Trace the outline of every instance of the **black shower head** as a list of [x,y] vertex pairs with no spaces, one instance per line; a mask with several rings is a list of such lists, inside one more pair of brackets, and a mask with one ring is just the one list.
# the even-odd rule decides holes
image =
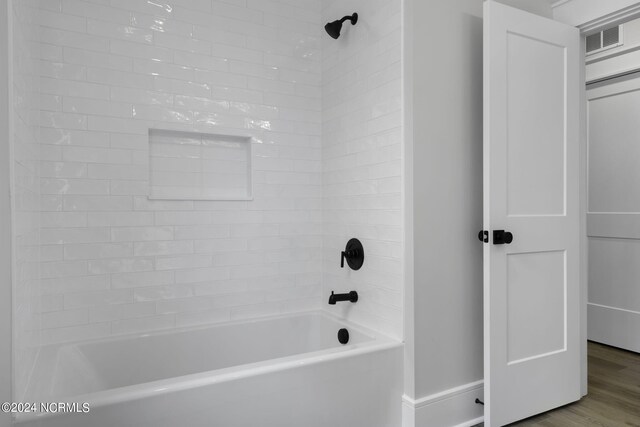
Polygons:
[[325,27],[326,32],[333,38],[337,39],[340,35],[342,24],[345,20],[350,20],[352,25],[356,24],[358,20],[358,13],[354,13],[350,16],[346,16],[339,20],[334,21],[326,24]]

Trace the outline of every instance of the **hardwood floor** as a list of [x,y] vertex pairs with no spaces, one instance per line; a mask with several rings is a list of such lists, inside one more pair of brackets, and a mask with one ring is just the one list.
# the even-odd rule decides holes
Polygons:
[[610,427],[627,426],[640,427],[640,354],[634,353],[595,343],[588,342],[588,395],[578,402],[510,425],[510,427]]

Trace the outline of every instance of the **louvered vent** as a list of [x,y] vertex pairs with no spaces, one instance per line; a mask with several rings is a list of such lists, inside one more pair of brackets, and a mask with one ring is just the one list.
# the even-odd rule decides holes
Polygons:
[[620,34],[619,28],[617,25],[616,27],[610,28],[602,32],[602,46],[603,48],[612,46],[616,45],[617,46],[619,42]]
[[593,52],[602,48],[602,35],[601,33],[597,33],[592,35],[591,35],[586,38],[586,52],[589,53]]
[[623,44],[622,39],[622,25],[613,27],[591,35],[586,38],[586,51],[587,55],[593,54],[612,48],[620,46]]

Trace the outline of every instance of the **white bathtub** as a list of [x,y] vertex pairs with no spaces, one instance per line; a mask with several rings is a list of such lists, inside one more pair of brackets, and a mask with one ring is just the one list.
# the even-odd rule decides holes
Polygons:
[[[273,317],[202,328],[115,338],[107,340],[50,346],[41,350],[28,395],[28,402],[66,402],[89,403],[89,413],[57,414],[30,413],[17,415],[17,425],[24,427],[108,427],[112,426],[187,427],[316,427],[399,427],[401,423],[402,369],[402,344],[320,312]],[[337,331],[346,327],[350,334],[350,342],[344,346],[338,342]]]

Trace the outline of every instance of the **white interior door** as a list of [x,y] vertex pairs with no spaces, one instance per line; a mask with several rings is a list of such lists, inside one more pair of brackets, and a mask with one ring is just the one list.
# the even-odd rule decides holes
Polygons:
[[640,186],[640,145],[638,141],[640,134],[640,76],[636,76],[592,88],[588,92],[589,147],[588,152],[588,194],[587,231],[589,238],[588,337],[592,340],[633,351],[640,352],[640,288],[638,282],[640,271],[640,197],[637,190]]
[[[580,399],[579,186],[579,65],[580,34],[576,28],[487,0],[484,11],[484,228],[488,232],[488,242],[484,244],[484,304],[485,426],[501,426]],[[501,245],[498,230],[504,230]]]

